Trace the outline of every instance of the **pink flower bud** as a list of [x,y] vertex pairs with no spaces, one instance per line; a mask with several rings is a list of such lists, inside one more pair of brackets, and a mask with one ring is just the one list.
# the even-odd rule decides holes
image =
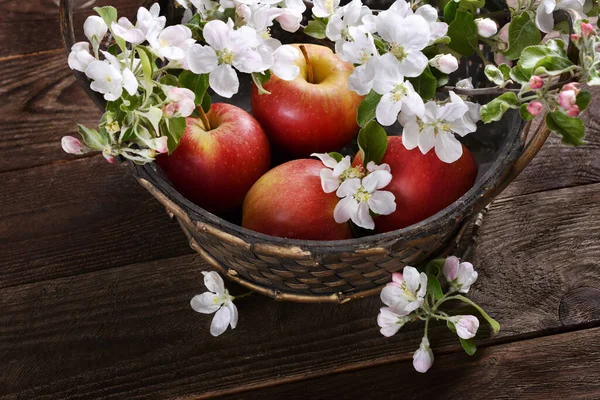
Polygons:
[[580,111],[579,107],[577,105],[573,105],[567,112],[567,115],[571,117],[576,117],[579,115]]
[[425,373],[432,365],[434,360],[434,356],[432,351],[430,348],[430,344],[427,338],[423,337],[419,348],[413,355],[413,366],[415,370],[421,373]]
[[571,82],[573,83],[568,83],[564,85],[561,89],[561,91],[566,91],[570,90],[574,91],[577,96],[580,93],[579,84],[578,82]]
[[162,153],[167,153],[168,151],[168,140],[167,136],[163,136],[155,140],[156,150],[157,152]]
[[102,153],[104,158],[111,164],[115,162],[115,158],[114,157],[111,153],[110,148],[105,148]]
[[543,112],[544,108],[544,106],[541,102],[537,101],[533,101],[527,105],[527,110],[531,115],[536,116]]
[[457,316],[452,318],[452,322],[454,322],[458,336],[463,339],[469,339],[473,338],[476,334],[479,327],[479,320],[475,316],[469,315],[465,315],[461,316]]
[[536,75],[533,75],[529,81],[529,85],[531,89],[538,89],[542,87],[543,87],[544,83],[543,79],[540,77]]
[[82,144],[80,140],[74,137],[70,136],[64,136],[61,141],[62,149],[66,152],[72,154],[83,154],[87,152],[88,148]]
[[578,34],[571,34],[570,37],[571,41],[576,42],[580,40],[581,36]]
[[478,18],[474,21],[477,27],[478,35],[479,35],[485,38],[488,38],[492,36],[497,33],[498,29],[496,23],[492,19],[488,18]]
[[576,103],[576,94],[574,90],[564,90],[559,93],[558,100],[559,104],[566,110],[570,110]]
[[588,23],[582,22],[581,25],[581,31],[583,36],[593,36],[595,33],[594,26]]
[[177,111],[177,103],[173,102],[171,102],[164,106],[162,112],[163,110],[163,114],[167,117],[172,117]]
[[458,69],[458,61],[453,55],[449,54],[444,54],[442,55],[437,55],[431,60],[430,60],[429,64],[445,74],[450,74]]

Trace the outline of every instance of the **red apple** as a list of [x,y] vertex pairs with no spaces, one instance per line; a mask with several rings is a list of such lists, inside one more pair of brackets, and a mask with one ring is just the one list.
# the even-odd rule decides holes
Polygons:
[[206,115],[211,128],[206,130],[200,118],[190,117],[186,119],[186,129],[178,147],[171,155],[159,157],[157,161],[178,191],[190,200],[209,211],[216,213],[230,210],[241,205],[247,192],[258,179],[268,170],[270,163],[270,153],[268,140],[261,127],[253,117],[241,108],[225,103],[214,103]]
[[334,209],[339,200],[335,193],[325,193],[322,188],[319,173],[324,166],[319,160],[299,159],[282,164],[271,170],[260,178],[249,191],[243,205],[242,226],[249,229],[269,235],[294,239],[319,240],[334,240],[351,238],[352,234],[349,225],[336,223],[333,216]]
[[[327,47],[310,44],[304,44],[313,72],[313,80],[309,82],[307,63],[301,54],[297,61],[300,71],[299,77],[291,81],[285,81],[272,74],[270,79],[263,87],[272,94],[259,95],[256,85],[252,86],[251,97],[252,113],[264,128],[271,142],[277,150],[298,157],[305,157],[314,152],[324,153],[337,150],[345,146],[357,135],[359,128],[356,122],[357,108],[363,98],[348,88],[348,78],[353,71],[353,66],[341,60]],[[297,43],[293,47],[300,48]]]
[[[453,163],[449,164],[440,160],[432,149],[425,155],[417,148],[407,151],[400,136],[390,136],[388,140],[388,146],[382,162],[389,164],[393,178],[389,185],[383,189],[391,192],[395,195],[397,207],[395,212],[389,215],[376,217],[375,222],[377,232],[385,232],[403,228],[421,221],[435,214],[450,205],[464,194],[474,185],[477,174],[477,166],[469,150],[463,144],[463,154],[460,159]],[[354,161],[360,165],[360,155]]]

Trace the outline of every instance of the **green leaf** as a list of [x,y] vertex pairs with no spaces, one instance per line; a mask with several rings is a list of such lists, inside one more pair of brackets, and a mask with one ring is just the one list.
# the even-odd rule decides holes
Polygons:
[[143,117],[149,121],[155,132],[158,137],[160,134],[159,124],[163,116],[162,110],[157,107],[150,106],[148,110],[144,112],[136,111],[135,113]]
[[177,77],[168,73],[160,78],[159,82],[164,85],[172,86],[177,87],[179,86],[179,82]]
[[265,94],[271,94],[270,92],[265,89],[264,89],[263,85],[267,83],[270,79],[270,71],[268,70],[264,72],[266,73],[261,73],[255,72],[251,74],[253,82],[257,86],[258,92],[260,95]]
[[467,339],[459,338],[460,341],[463,348],[468,355],[472,356],[476,352],[477,348],[473,340],[471,339]]
[[562,143],[569,145],[576,146],[584,144],[583,139],[585,135],[584,122],[577,118],[568,116],[560,111],[553,111],[555,112],[548,113],[546,117],[546,123],[549,129],[562,137]]
[[529,79],[518,65],[517,65],[510,70],[510,78],[514,81],[522,85],[526,84],[529,80]]
[[425,268],[425,272],[428,274],[431,274],[437,277],[439,277],[443,270],[443,267],[445,263],[445,259],[441,258],[437,259],[435,259],[428,262]]
[[528,13],[524,13],[519,15],[514,16],[509,26],[508,41],[509,48],[503,53],[508,59],[513,60],[521,57],[521,53],[526,47],[539,44],[541,40],[541,35],[534,21],[532,21]]
[[412,84],[415,90],[422,98],[425,101],[432,99],[435,95],[436,90],[438,81],[432,73],[429,66],[427,66],[421,75],[415,78],[409,78],[409,80]]
[[317,39],[326,39],[326,25],[324,21],[319,19],[314,20],[309,21],[303,32],[309,36],[313,37]]
[[457,332],[454,323],[453,323],[448,320],[446,320],[447,327],[454,333],[456,333]]
[[478,11],[476,10],[485,6],[485,0],[460,0],[458,9],[462,11],[467,11],[473,14],[474,14]]
[[86,145],[91,148],[95,150],[103,150],[109,143],[108,137],[102,134],[96,130],[85,127],[84,125],[78,124],[78,131]]
[[494,333],[498,333],[500,330],[500,325],[497,321],[492,318],[478,305],[469,299],[461,295],[454,295],[453,298],[464,302],[471,305],[472,306],[478,310],[481,315],[490,325]]
[[210,110],[211,106],[211,98],[207,93],[204,97],[201,104],[203,111],[207,113]]
[[343,155],[337,152],[331,152],[327,154],[334,159],[338,163],[342,161],[344,157]]
[[590,103],[592,99],[591,93],[585,90],[581,90],[576,99],[576,105],[579,107],[580,111],[583,111],[587,108]]
[[386,53],[388,49],[388,47],[384,42],[382,39],[375,35],[373,36],[374,42],[374,43],[379,54],[382,55]]
[[450,0],[444,7],[443,12],[443,18],[445,23],[450,24],[455,18],[458,7],[458,3],[454,1]]
[[168,129],[168,142],[167,142],[169,154],[171,154],[177,147],[181,138],[185,132],[186,124],[186,118],[182,117],[176,117],[167,119]]
[[196,74],[187,70],[182,72],[179,76],[179,86],[186,88],[194,92],[195,96],[195,104],[201,104],[209,86],[209,74]]
[[108,27],[110,27],[112,22],[116,22],[117,20],[118,14],[116,8],[112,6],[105,6],[101,7],[94,7],[93,9],[104,21]]
[[501,64],[497,66],[501,73],[502,71],[502,75],[504,75],[504,79],[505,81],[509,79],[510,79],[510,68],[508,65],[504,64]]
[[368,123],[375,118],[376,112],[376,108],[380,101],[383,96],[372,90],[367,95],[361,102],[358,108],[357,115],[357,122],[360,127],[364,127]]
[[483,123],[488,123],[494,121],[499,121],[507,110],[513,108],[520,108],[520,102],[514,92],[506,92],[491,101],[485,105],[481,107],[480,112],[482,119]]
[[491,64],[487,64],[489,65],[486,65],[484,71],[487,78],[498,86],[500,86],[504,85],[504,81],[505,81],[503,72],[497,67]]
[[456,51],[462,55],[466,56],[470,56],[473,52],[478,43],[478,39],[477,28],[472,13],[462,11],[458,10],[455,17],[449,26],[447,35],[452,39],[449,46],[452,50]]
[[136,50],[139,56],[142,67],[144,78],[144,86],[146,90],[147,95],[151,92],[154,85],[153,78],[152,63],[151,63],[147,53],[143,46],[137,46]]
[[517,65],[527,80],[534,74],[542,74],[546,73],[552,75],[558,75],[569,70],[576,68],[569,60],[563,46],[565,44],[560,40],[550,40],[543,45],[531,46],[524,49],[521,54]]
[[381,125],[375,121],[371,121],[359,131],[357,140],[361,156],[363,161],[363,165],[366,166],[370,160],[376,164],[380,164],[387,148],[387,134]]
[[427,277],[428,278],[427,285],[427,293],[432,296],[434,300],[438,300],[442,298],[443,296],[443,291],[442,291],[440,283],[436,275],[430,274],[428,272]]
[[522,118],[527,121],[532,120],[535,118],[527,109],[527,104],[522,104],[520,108],[519,112]]

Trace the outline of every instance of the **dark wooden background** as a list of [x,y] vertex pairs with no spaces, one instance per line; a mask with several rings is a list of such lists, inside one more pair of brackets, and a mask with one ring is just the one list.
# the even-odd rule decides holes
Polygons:
[[[208,268],[189,248],[178,225],[170,222],[161,206],[135,182],[126,166],[108,165],[100,155],[76,157],[61,152],[60,137],[75,133],[75,122],[94,125],[100,116],[69,71],[58,31],[57,6],[53,0],[4,1],[0,1],[0,268],[0,399],[84,399],[207,398],[221,395],[232,399],[277,398],[346,398],[591,399],[600,399],[600,138],[599,103],[583,115],[588,129],[587,145],[568,149],[553,137],[526,171],[494,203],[486,218],[473,260],[481,276],[469,295],[502,323],[502,331],[493,337],[483,328],[478,351],[472,358],[463,353],[455,336],[437,324],[430,333],[436,358],[433,368],[425,376],[412,370],[412,354],[420,342],[421,326],[407,327],[394,338],[381,337],[375,319],[381,303],[377,297],[338,306],[279,303],[256,295],[239,301],[240,319],[238,328],[214,339],[208,332],[211,317],[193,312],[188,304],[192,296],[204,291],[200,271]],[[111,1],[123,14],[132,15],[139,2],[131,0]],[[76,27],[91,13],[91,5],[79,0]]]

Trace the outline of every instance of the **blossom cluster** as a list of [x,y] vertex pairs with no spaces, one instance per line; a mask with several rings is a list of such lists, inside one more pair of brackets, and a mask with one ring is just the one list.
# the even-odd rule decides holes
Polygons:
[[335,193],[341,199],[337,204],[334,210],[334,218],[337,223],[346,223],[350,220],[356,225],[365,229],[375,229],[374,215],[389,215],[396,210],[395,197],[393,193],[383,190],[392,180],[391,170],[388,164],[377,165],[372,161],[368,162],[365,169],[360,165],[352,166],[350,156],[343,157],[339,154],[315,153],[311,155],[317,157],[326,165],[320,172],[322,190],[326,193]]
[[[467,353],[472,354],[475,350],[475,346],[471,340],[477,333],[480,323],[478,318],[472,315],[457,315],[451,316],[438,309],[442,304],[450,300],[459,300],[467,303],[476,308],[487,321],[491,324],[494,331],[498,331],[499,325],[477,305],[459,293],[467,294],[478,276],[471,263],[461,262],[456,256],[451,256],[443,260],[434,260],[427,265],[426,272],[419,272],[416,268],[409,266],[405,267],[402,273],[393,273],[391,282],[384,287],[380,295],[382,302],[387,306],[381,308],[377,320],[381,334],[387,337],[393,336],[407,323],[419,320],[425,321],[425,331],[420,345],[413,355],[413,366],[419,372],[424,373],[432,366],[434,359],[428,336],[429,321],[432,319],[445,321],[450,329],[457,334]],[[438,278],[443,275],[448,284],[448,291],[444,295]]]
[[[236,72],[265,75],[271,72],[282,79],[293,80],[300,71],[294,62],[300,55],[294,47],[282,44],[270,36],[269,29],[277,19],[283,28],[291,32],[299,29],[305,5],[299,0],[283,1],[237,1],[233,2],[191,1],[178,1],[180,5],[191,11],[194,6],[198,13],[185,24],[166,26],[166,18],[160,15],[160,7],[156,3],[149,9],[139,7],[135,24],[125,17],[117,19],[116,10],[111,7],[96,8],[99,16],[89,16],[84,23],[84,32],[89,42],[77,42],[72,48],[67,62],[72,69],[84,73],[91,81],[90,88],[102,94],[108,105],[99,130],[78,127],[84,143],[73,137],[66,137],[61,141],[66,152],[77,154],[99,149],[110,163],[118,156],[140,163],[152,161],[158,153],[165,153],[175,148],[185,128],[185,118],[193,114],[201,100],[210,105],[210,98],[205,95],[207,86],[200,88],[185,83],[195,80],[189,78],[189,74],[194,74],[208,81],[208,86],[216,93],[228,99],[239,90],[239,81]],[[109,34],[117,42],[106,50],[102,50],[102,44]],[[216,17],[228,14],[236,18],[236,24],[229,16],[225,22]],[[171,71],[181,70],[188,74],[172,75]]]

